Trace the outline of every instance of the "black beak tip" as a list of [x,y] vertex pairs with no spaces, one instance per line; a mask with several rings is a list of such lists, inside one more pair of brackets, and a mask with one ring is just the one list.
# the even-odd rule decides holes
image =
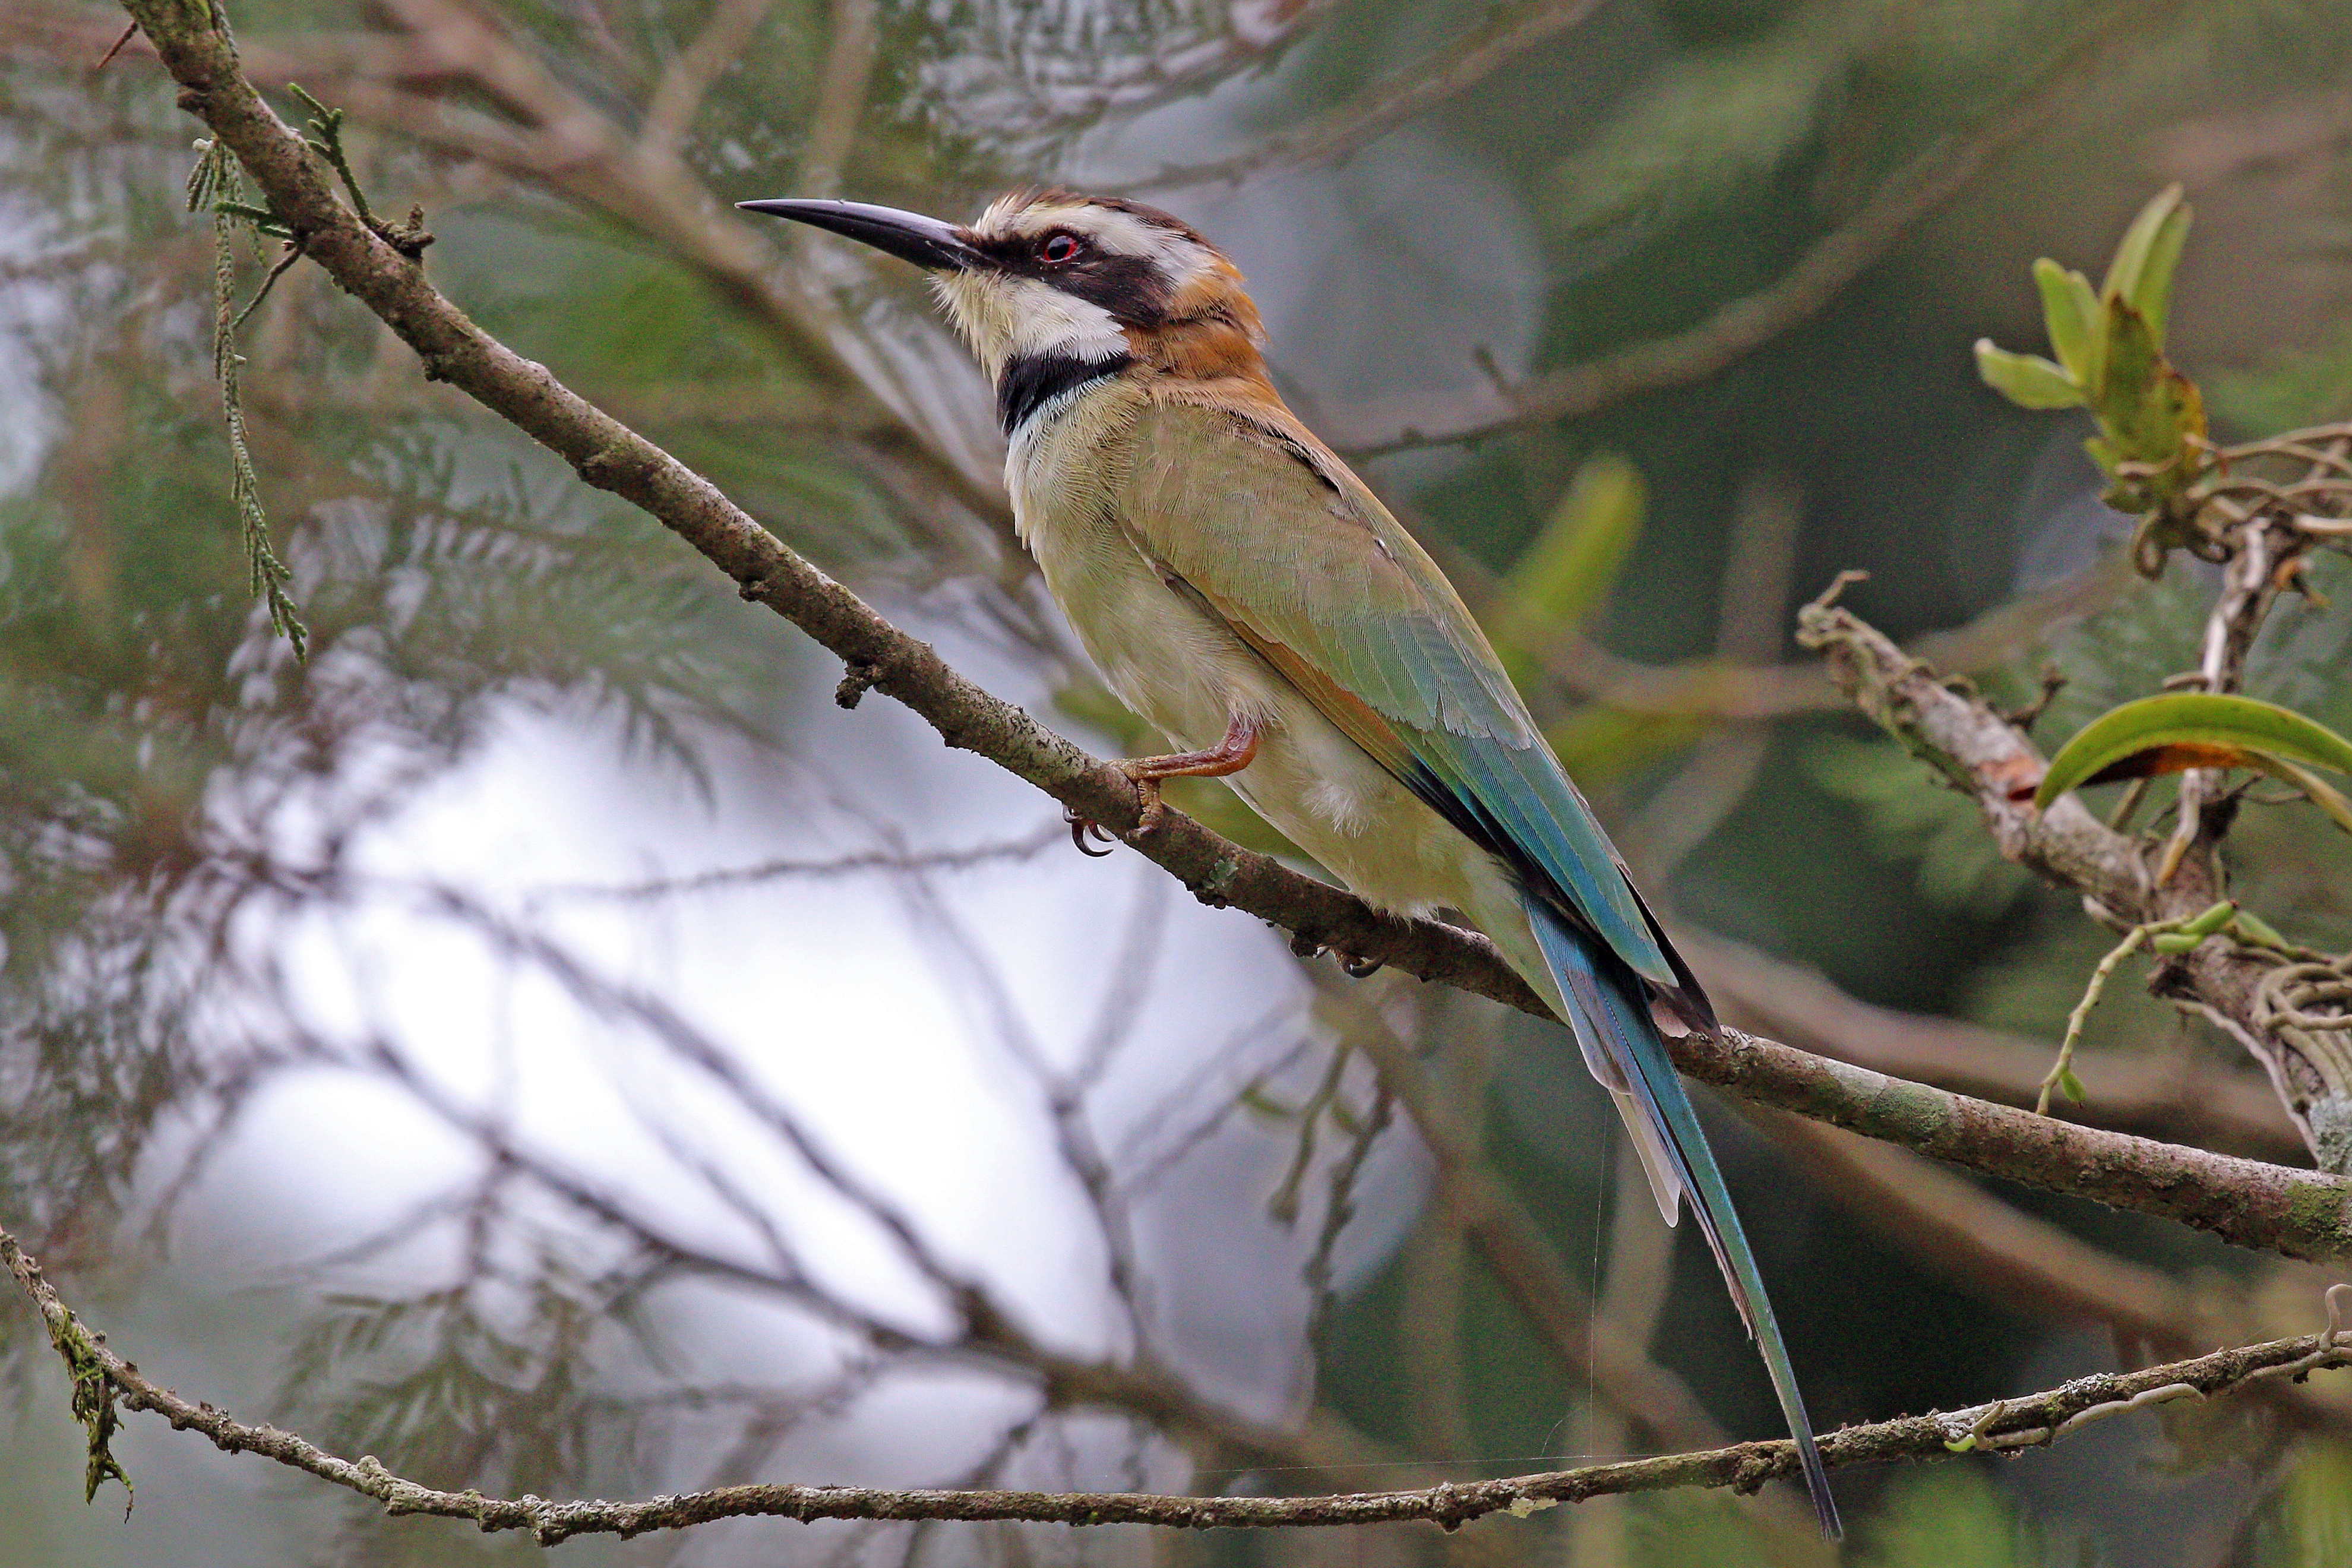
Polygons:
[[953,226],[922,215],[864,204],[825,199],[782,198],[736,202],[737,209],[803,222],[860,241],[929,270],[964,270],[981,259],[963,232]]

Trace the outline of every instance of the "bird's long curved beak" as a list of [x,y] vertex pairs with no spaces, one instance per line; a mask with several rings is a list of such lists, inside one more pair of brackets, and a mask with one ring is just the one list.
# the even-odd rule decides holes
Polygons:
[[856,239],[930,270],[964,270],[979,264],[982,258],[962,230],[943,221],[909,212],[872,205],[824,199],[766,199],[736,203],[740,209],[800,221]]

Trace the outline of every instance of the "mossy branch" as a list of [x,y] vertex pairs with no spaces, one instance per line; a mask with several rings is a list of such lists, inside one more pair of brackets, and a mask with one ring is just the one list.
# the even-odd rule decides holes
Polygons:
[[119,1426],[117,1371],[136,1377],[136,1369],[106,1350],[103,1334],[89,1331],[48,1287],[34,1260],[23,1254],[14,1238],[0,1229],[0,1266],[8,1268],[39,1312],[51,1343],[64,1363],[70,1384],[70,1409],[87,1432],[86,1502],[93,1501],[103,1482],[112,1479],[126,1489],[126,1518],[135,1495],[130,1477],[110,1449],[111,1439]]

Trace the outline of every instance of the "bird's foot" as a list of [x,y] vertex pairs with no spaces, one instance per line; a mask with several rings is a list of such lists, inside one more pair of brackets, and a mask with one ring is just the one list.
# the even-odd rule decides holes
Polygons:
[[[1244,716],[1234,717],[1220,745],[1211,750],[1126,760],[1113,763],[1135,786],[1140,809],[1138,826],[1126,836],[1130,841],[1154,831],[1163,820],[1166,808],[1160,791],[1162,779],[1182,776],[1224,777],[1245,768],[1256,754],[1260,735],[1259,723]],[[1099,825],[1066,807],[1065,820],[1071,828],[1074,844],[1085,854],[1097,858],[1108,852],[1087,848],[1087,837],[1107,845],[1118,840]]]
[[[1166,812],[1160,787],[1161,774],[1151,771],[1155,764],[1170,759],[1153,758],[1120,762],[1113,764],[1125,773],[1135,786],[1141,808],[1138,826],[1128,835],[1131,838],[1148,834],[1159,826]],[[1074,847],[1089,858],[1105,858],[1111,852],[1109,848],[1089,848],[1088,840],[1110,847],[1120,839],[1102,825],[1066,806],[1063,818],[1070,829]]]

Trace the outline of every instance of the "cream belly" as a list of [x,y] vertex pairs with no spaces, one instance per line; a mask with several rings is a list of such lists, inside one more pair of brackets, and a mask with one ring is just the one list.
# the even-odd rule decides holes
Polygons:
[[1446,905],[1478,917],[1503,879],[1490,858],[1393,779],[1228,627],[1164,580],[1119,528],[1111,510],[1118,438],[1134,402],[1108,388],[1028,421],[1008,452],[1006,477],[1022,535],[1038,561],[1050,589],[1113,691],[1181,749],[1215,747],[1236,715],[1260,725],[1259,752],[1247,768],[1225,780],[1253,808],[1357,893],[1382,908],[1421,913]]

